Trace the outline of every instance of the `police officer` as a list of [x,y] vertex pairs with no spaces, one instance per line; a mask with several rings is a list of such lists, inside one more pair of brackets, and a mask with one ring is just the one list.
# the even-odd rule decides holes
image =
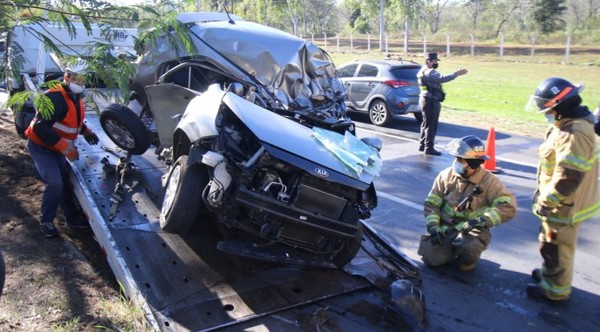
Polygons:
[[553,77],[542,82],[530,99],[529,107],[544,115],[550,124],[545,134],[545,140],[537,150],[540,158],[537,174],[537,189],[533,199],[533,213],[541,219],[539,238],[541,255],[543,259],[541,269],[533,269],[532,276],[536,283],[528,285],[526,289],[527,295],[533,298],[555,301],[563,301],[569,298],[572,290],[573,262],[580,223],[600,213],[600,197],[598,151],[594,129],[595,118],[586,106],[581,105],[582,100],[579,93],[584,86],[576,86],[564,79]]
[[466,74],[469,71],[461,68],[452,74],[446,75],[442,75],[437,71],[439,59],[437,53],[429,53],[425,64],[417,74],[417,78],[422,91],[420,95],[419,102],[423,118],[420,130],[419,151],[424,151],[425,154],[438,156],[442,154],[434,148],[435,138],[437,131],[438,122],[441,110],[441,103],[445,98],[445,92],[443,91],[442,84],[453,80],[459,76]]
[[25,132],[28,139],[27,146],[39,174],[45,186],[42,198],[40,224],[40,231],[47,237],[54,237],[58,235],[58,231],[55,227],[53,222],[60,205],[68,227],[75,228],[86,228],[90,226],[81,219],[74,205],[72,191],[67,171],[68,169],[67,160],[72,161],[78,159],[78,152],[74,142],[78,135],[82,134],[87,142],[92,145],[99,143],[97,135],[83,123],[85,112],[82,93],[85,88],[85,76],[84,71],[86,66],[84,62],[80,61],[75,65],[67,67],[62,84],[49,90],[45,94],[53,105],[49,115],[44,115],[37,110],[36,115]]
[[470,135],[461,138],[452,140],[447,147],[449,154],[455,157],[452,166],[440,172],[436,178],[429,194],[425,199],[424,210],[427,233],[421,237],[418,253],[427,266],[440,266],[456,259],[460,270],[467,271],[474,269],[482,253],[487,247],[491,241],[491,228],[509,220],[513,218],[516,212],[516,201],[513,193],[504,186],[495,175],[481,167],[484,161],[490,159],[485,150],[483,142],[475,136]]

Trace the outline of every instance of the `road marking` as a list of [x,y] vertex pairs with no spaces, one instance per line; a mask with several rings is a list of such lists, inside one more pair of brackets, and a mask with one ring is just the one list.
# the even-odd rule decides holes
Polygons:
[[[368,129],[361,127],[357,127],[361,130],[362,130],[375,134],[389,137],[403,140],[413,142],[418,142],[418,140],[405,137],[397,135],[380,132]],[[537,164],[528,163],[508,158],[503,158],[497,157],[496,160],[516,164],[521,166],[525,166],[535,168],[537,168]]]
[[409,201],[380,191],[377,191],[377,195],[381,197],[385,198],[412,208],[421,211],[423,211],[423,206]]

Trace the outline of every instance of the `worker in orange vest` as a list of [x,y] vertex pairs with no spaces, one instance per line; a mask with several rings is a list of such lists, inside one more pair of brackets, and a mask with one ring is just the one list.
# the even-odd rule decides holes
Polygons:
[[79,60],[76,64],[67,66],[62,84],[48,90],[45,94],[53,105],[51,112],[42,114],[36,109],[36,115],[24,133],[28,139],[27,147],[45,187],[42,198],[40,225],[41,232],[47,237],[55,237],[59,234],[54,224],[54,219],[60,206],[66,221],[66,225],[70,228],[89,228],[89,224],[81,218],[73,203],[73,194],[68,175],[68,161],[74,161],[78,159],[78,152],[74,142],[79,134],[83,135],[88,144],[95,145],[99,140],[97,135],[84,124],[85,111],[82,92],[85,88],[85,77],[86,63]]

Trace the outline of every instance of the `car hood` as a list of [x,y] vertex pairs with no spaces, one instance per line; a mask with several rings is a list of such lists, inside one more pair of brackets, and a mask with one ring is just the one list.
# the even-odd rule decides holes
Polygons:
[[[180,18],[180,22],[188,24],[190,36],[198,52],[193,58],[209,59],[229,74],[243,81],[262,86],[270,93],[271,97],[277,100],[282,108],[292,108],[296,110],[311,109],[332,102],[338,102],[342,104],[345,97],[345,90],[335,70],[335,66],[329,56],[313,43],[276,29],[255,23],[241,20],[228,20],[191,23]],[[167,38],[160,38],[155,46],[140,63],[143,68],[144,62],[154,68],[157,62],[162,63],[173,59],[190,57],[182,49],[178,53],[170,46]],[[154,83],[149,81],[144,86]]]
[[230,64],[243,70],[269,89],[285,106],[294,103],[301,108],[312,108],[314,101],[329,100],[333,101],[343,99],[345,91],[335,71],[335,67],[328,55],[314,44],[279,30],[251,22],[238,21],[233,24],[221,21],[192,26],[191,31],[199,38],[198,42],[204,42],[228,60]]

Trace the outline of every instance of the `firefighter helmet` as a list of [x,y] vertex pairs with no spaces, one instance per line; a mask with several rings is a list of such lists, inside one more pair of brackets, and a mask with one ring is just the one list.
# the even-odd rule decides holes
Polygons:
[[553,77],[545,80],[539,85],[531,99],[534,101],[537,113],[545,113],[561,104],[566,104],[579,98],[579,93],[584,89],[584,85],[575,85],[562,78]]
[[469,135],[461,138],[457,138],[453,140],[448,144],[446,149],[448,150],[449,154],[456,157],[460,157],[464,159],[470,159],[489,160],[490,158],[486,153],[484,143],[477,137],[473,135]]

